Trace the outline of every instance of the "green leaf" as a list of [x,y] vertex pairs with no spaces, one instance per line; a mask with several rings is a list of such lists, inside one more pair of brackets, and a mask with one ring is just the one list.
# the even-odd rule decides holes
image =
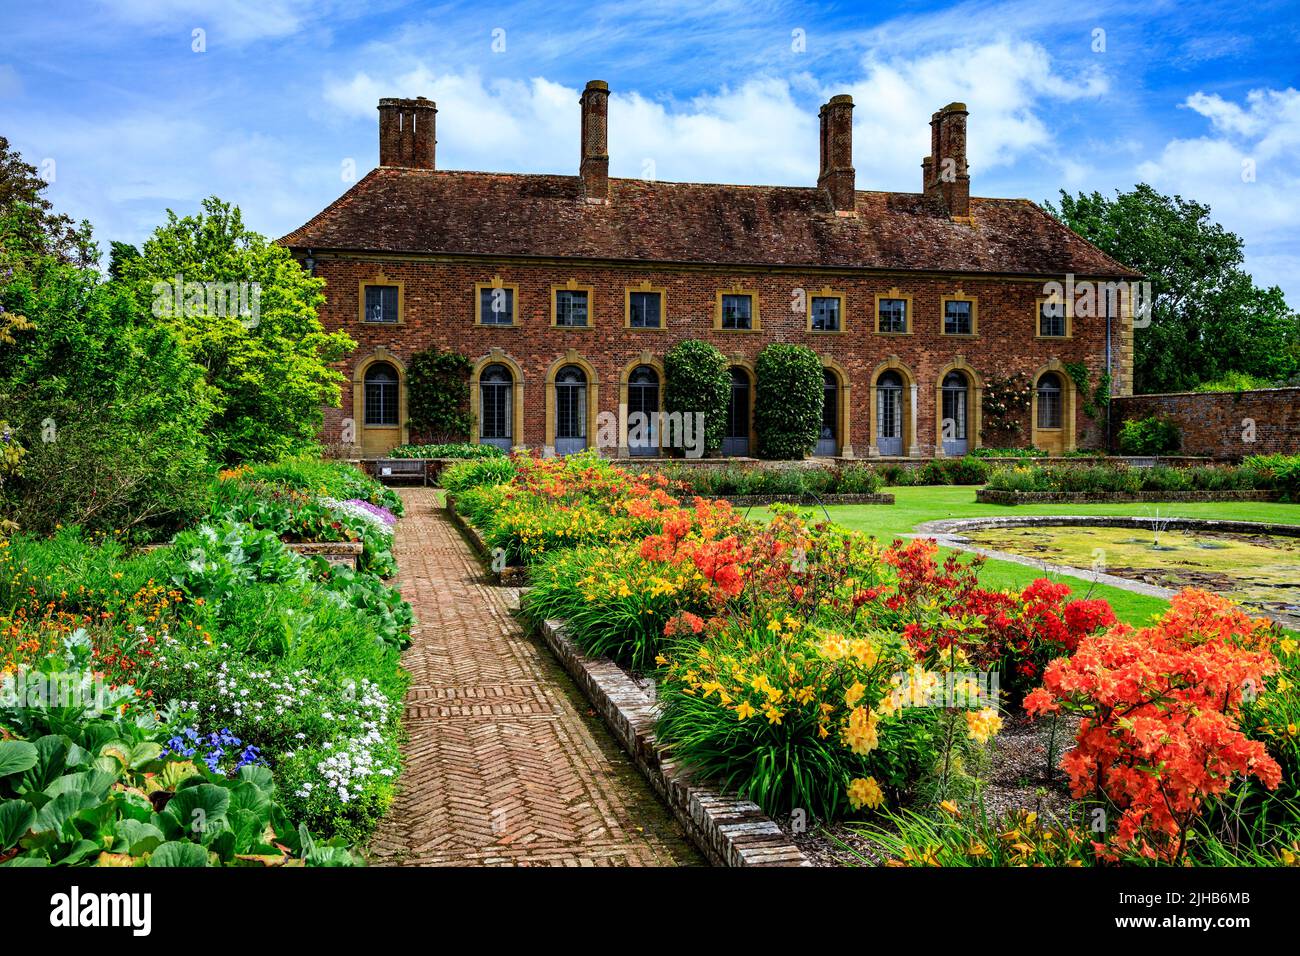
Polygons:
[[182,832],[191,835],[214,833],[226,826],[226,814],[231,802],[230,792],[223,788],[210,784],[198,784],[178,791],[168,803],[163,813],[173,818]]
[[33,742],[37,752],[37,762],[24,773],[21,783],[21,789],[31,792],[42,792],[63,773],[67,766],[68,742],[66,738],[54,735],[47,735]]
[[151,824],[129,819],[118,822],[115,846],[122,852],[126,852],[133,856],[140,856],[152,852],[166,841],[162,830]]
[[0,777],[6,777],[25,772],[35,766],[38,761],[38,751],[34,745],[26,741],[11,740],[0,742]]
[[36,811],[23,800],[8,800],[0,803],[0,850],[8,849],[17,844],[20,838],[29,831],[36,817]]
[[271,770],[264,766],[253,764],[248,764],[240,768],[238,775],[239,780],[253,784],[260,790],[270,793],[274,790],[274,779]]
[[148,863],[149,867],[193,868],[208,867],[208,851],[200,845],[189,842],[169,842],[161,845],[151,854]]

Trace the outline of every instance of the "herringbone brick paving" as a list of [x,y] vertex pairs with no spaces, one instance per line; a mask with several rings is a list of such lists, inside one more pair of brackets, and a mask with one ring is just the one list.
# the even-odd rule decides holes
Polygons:
[[413,675],[403,714],[409,736],[398,796],[368,848],[371,864],[437,866],[474,865],[569,866],[685,865],[702,862],[680,829],[543,644],[529,636],[511,614],[502,589],[491,585],[470,547],[438,505],[437,492],[428,488],[401,491],[407,514],[398,523],[394,548],[402,594],[413,606],[418,623],[402,662]]

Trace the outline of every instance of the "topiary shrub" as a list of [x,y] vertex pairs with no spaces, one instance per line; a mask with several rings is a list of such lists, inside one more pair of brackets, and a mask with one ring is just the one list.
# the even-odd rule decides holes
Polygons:
[[806,346],[774,342],[761,350],[756,363],[757,392],[754,411],[759,458],[788,460],[801,459],[814,449],[821,430],[824,398],[824,375],[822,363],[814,351]]
[[407,374],[407,394],[410,430],[426,442],[437,444],[458,442],[468,438],[471,426],[468,386],[471,362],[461,353],[433,348],[413,354]]
[[1158,455],[1177,451],[1182,443],[1178,427],[1170,420],[1153,416],[1147,418],[1126,420],[1120,427],[1118,442],[1120,453],[1128,455]]
[[699,340],[689,339],[677,343],[664,356],[665,384],[664,405],[668,413],[703,414],[705,454],[712,456],[720,450],[725,433],[731,387],[727,359],[715,346]]

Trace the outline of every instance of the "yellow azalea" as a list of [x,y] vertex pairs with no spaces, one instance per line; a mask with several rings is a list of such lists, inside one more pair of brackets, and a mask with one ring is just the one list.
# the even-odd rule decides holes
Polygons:
[[862,698],[865,692],[865,687],[860,681],[855,681],[851,687],[845,692],[844,699],[846,705],[850,707],[855,707]]
[[852,808],[856,810],[865,806],[870,809],[876,809],[884,803],[884,795],[881,789],[873,777],[852,779],[848,787],[848,795]]
[[1002,729],[1002,719],[993,708],[985,708],[979,711],[966,711],[965,716],[969,736],[978,743],[985,744]]
[[848,724],[844,731],[844,741],[855,754],[862,755],[869,753],[878,746],[877,719],[876,715],[861,707],[857,707],[851,712]]
[[745,720],[756,715],[756,710],[747,701],[743,701],[740,705],[736,707],[736,712],[739,720]]

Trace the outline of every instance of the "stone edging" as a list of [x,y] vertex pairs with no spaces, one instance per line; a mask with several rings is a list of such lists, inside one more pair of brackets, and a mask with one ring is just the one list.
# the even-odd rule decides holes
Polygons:
[[1003,528],[1032,527],[1130,527],[1150,529],[1154,521],[1166,530],[1183,530],[1251,534],[1268,534],[1300,538],[1300,525],[1223,519],[1141,516],[1095,515],[1011,515],[957,519],[943,519],[924,522],[913,528],[913,536],[956,536],[966,531]]
[[479,530],[466,519],[454,506],[454,497],[448,493],[445,497],[445,509],[453,521],[466,537],[478,555],[487,565],[487,571],[497,583],[506,586],[521,586],[527,583],[527,567],[522,565],[510,565],[499,571],[492,568],[491,551]]
[[561,621],[541,621],[538,628],[553,653],[584,692],[626,752],[712,864],[733,867],[813,865],[757,804],[695,785],[683,769],[659,750],[654,734],[656,706],[646,693],[612,661],[587,657],[571,642]]
[[1012,506],[1022,504],[1054,503],[1069,504],[1108,503],[1178,503],[1201,502],[1259,501],[1267,502],[1279,500],[1276,492],[1255,490],[1193,491],[1086,492],[1031,492],[999,490],[983,488],[976,491],[976,502]]
[[[809,866],[813,865],[756,804],[695,785],[678,765],[661,755],[653,733],[656,710],[653,700],[613,661],[587,657],[570,641],[561,622],[543,620],[537,627],[552,652],[587,697],[625,751],[710,862],[720,866]],[[446,510],[479,555],[484,558],[490,553],[479,531],[454,508],[454,498],[446,496]],[[506,577],[526,577],[525,568],[513,567],[499,573],[490,571],[501,584],[514,583]]]

